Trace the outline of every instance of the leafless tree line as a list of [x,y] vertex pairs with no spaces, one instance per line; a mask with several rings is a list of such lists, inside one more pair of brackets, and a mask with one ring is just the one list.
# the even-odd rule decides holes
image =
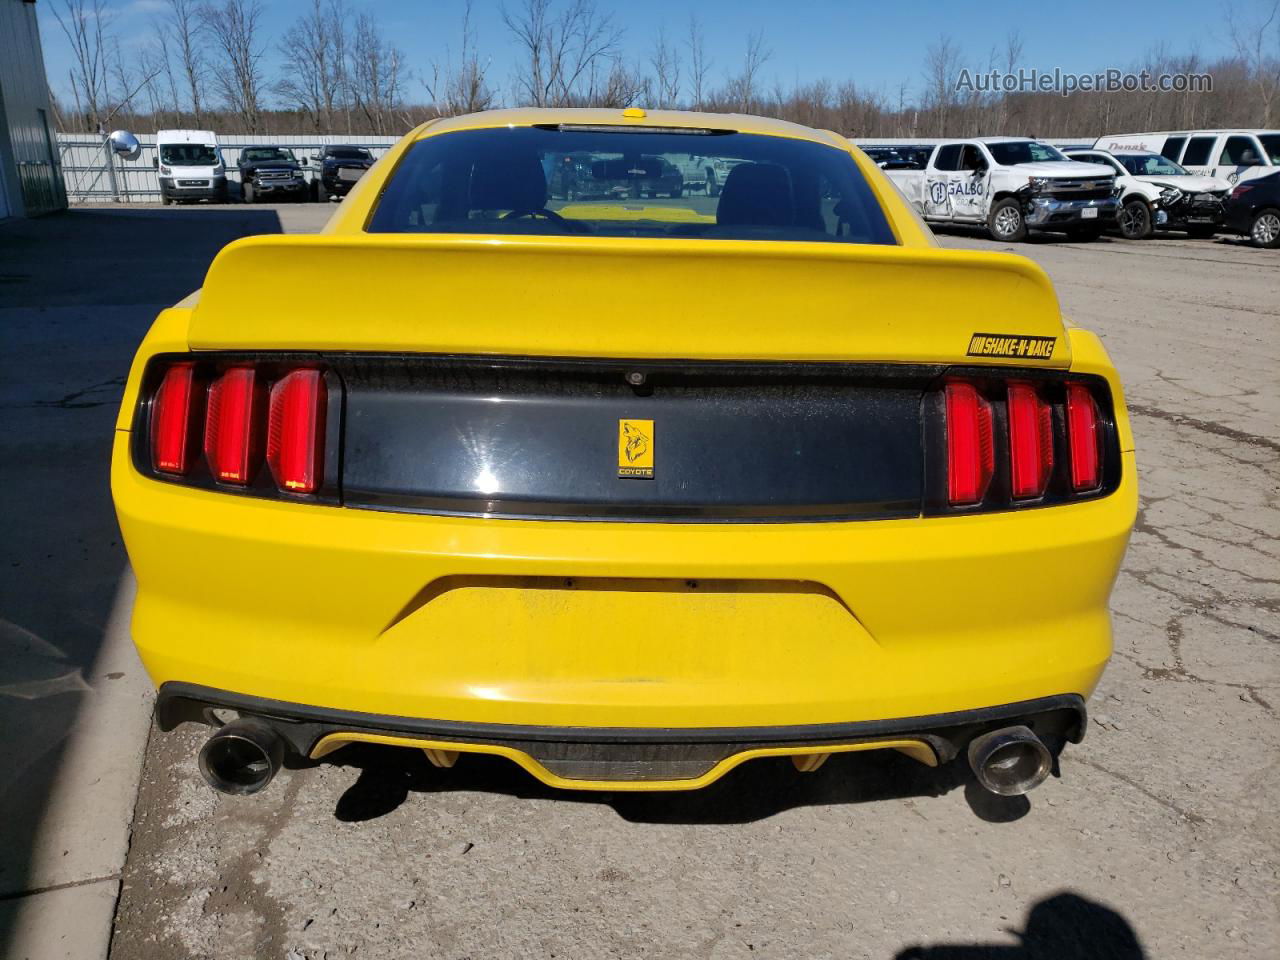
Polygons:
[[[62,129],[99,130],[131,123],[138,129],[191,123],[228,132],[394,134],[431,117],[471,112],[506,105],[680,108],[770,115],[855,136],[929,137],[1005,133],[1068,137],[1123,130],[1280,124],[1280,0],[1254,0],[1252,8],[1224,7],[1220,25],[1233,54],[1214,61],[1158,48],[1124,69],[1158,74],[1207,73],[1213,76],[1212,92],[996,93],[957,89],[960,70],[1016,72],[1023,64],[1023,39],[1014,31],[979,62],[969,62],[957,43],[945,34],[928,47],[917,81],[905,81],[889,92],[861,87],[851,80],[783,84],[765,80],[774,56],[763,30],[746,34],[740,60],[718,66],[708,54],[704,26],[695,14],[682,24],[661,24],[642,57],[627,56],[624,26],[595,0],[508,0],[501,11],[512,74],[497,77],[475,31],[470,0],[465,7],[460,31],[446,42],[442,58],[415,68],[367,10],[355,14],[344,0],[314,0],[273,45],[261,27],[264,0],[172,0],[152,25],[149,41],[131,62],[123,59],[104,0],[53,0],[54,13],[72,49],[71,102],[58,105]],[[280,65],[268,75],[268,54]]]

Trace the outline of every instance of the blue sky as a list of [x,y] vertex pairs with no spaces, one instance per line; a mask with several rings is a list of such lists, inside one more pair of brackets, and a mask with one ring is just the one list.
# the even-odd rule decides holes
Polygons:
[[[1208,61],[1230,52],[1223,9],[1219,0],[1166,0],[1129,11],[1113,0],[1072,0],[1051,6],[993,0],[973,3],[831,0],[657,0],[598,0],[626,30],[624,49],[629,56],[646,58],[661,24],[673,38],[687,35],[689,10],[696,7],[712,62],[712,87],[741,63],[748,31],[762,30],[773,53],[764,71],[766,84],[852,79],[862,88],[879,90],[895,102],[900,83],[919,93],[925,49],[945,33],[961,48],[966,65],[985,68],[992,45],[1002,46],[1007,27],[1018,26],[1024,43],[1023,66],[1082,73],[1129,66],[1160,44],[1172,54],[1195,52]],[[371,9],[420,75],[458,46],[464,0],[347,0],[354,10]],[[516,51],[501,21],[499,0],[474,0],[473,21],[480,52],[490,63],[489,80],[505,94],[509,89]],[[114,15],[113,29],[125,50],[146,42],[151,24],[165,0],[106,0]],[[48,74],[55,92],[67,94],[70,49],[51,13],[58,0],[40,0],[38,8]],[[271,38],[266,57],[268,75],[274,75],[279,58],[273,42],[309,4],[304,0],[267,0],[264,29]],[[411,101],[428,99],[416,79],[410,87]],[[1255,11],[1263,0],[1237,0],[1246,10]]]

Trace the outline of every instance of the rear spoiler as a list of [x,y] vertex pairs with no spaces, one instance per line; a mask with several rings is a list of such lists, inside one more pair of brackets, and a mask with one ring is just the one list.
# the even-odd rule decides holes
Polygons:
[[1071,353],[1056,297],[1046,273],[1024,257],[1006,254],[878,245],[713,240],[388,234],[250,237],[230,244],[215,258],[190,322],[188,343],[194,349],[363,351],[523,356],[654,358],[703,360],[985,363],[1068,368]]

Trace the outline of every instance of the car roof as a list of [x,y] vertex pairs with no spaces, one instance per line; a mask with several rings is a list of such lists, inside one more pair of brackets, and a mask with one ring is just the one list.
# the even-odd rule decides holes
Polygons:
[[414,132],[417,139],[455,131],[499,127],[567,124],[597,126],[636,127],[662,127],[680,129],[713,129],[806,140],[847,148],[847,141],[832,133],[785,121],[744,114],[723,114],[688,111],[599,108],[534,108],[530,107],[495,110],[429,121]]

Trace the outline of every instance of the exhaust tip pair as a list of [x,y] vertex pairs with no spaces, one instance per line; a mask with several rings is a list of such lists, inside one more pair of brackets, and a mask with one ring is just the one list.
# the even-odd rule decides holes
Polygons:
[[[213,789],[225,794],[242,796],[258,793],[272,781],[282,766],[285,750],[284,741],[268,722],[253,718],[241,718],[226,724],[209,738],[198,753],[198,765],[202,776]],[[968,746],[968,762],[980,785],[992,793],[1003,796],[1021,796],[1043,783],[1052,769],[1053,757],[1047,746],[1027,726],[1019,725],[993,730],[973,739]]]
[[975,738],[968,746],[968,762],[980,785],[990,792],[1003,796],[1021,796],[1043,783],[1051,771],[1053,760],[1050,750],[1028,727],[1020,725],[994,730]]

